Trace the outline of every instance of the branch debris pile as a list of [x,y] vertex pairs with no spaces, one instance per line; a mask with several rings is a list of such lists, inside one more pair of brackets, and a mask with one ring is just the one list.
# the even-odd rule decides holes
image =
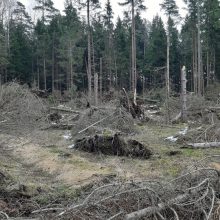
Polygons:
[[144,219],[151,220],[171,219],[182,220],[186,219],[199,220],[203,219],[208,220],[219,220],[220,200],[220,171],[210,168],[198,168],[179,177],[168,182],[156,181],[151,180],[147,181],[136,181],[124,182],[118,181],[104,185],[96,185],[90,192],[85,195],[83,200],[77,204],[71,204],[63,210],[55,207],[37,210],[32,213],[39,213],[47,215],[52,212],[56,212],[56,218],[63,219],[83,219],[87,220],[92,219],[96,220],[109,219],[122,220],[124,219],[129,220]]
[[4,129],[4,131],[14,131],[19,132],[26,131],[30,131],[30,129],[34,129],[42,127],[46,123],[47,113],[47,109],[42,101],[27,88],[16,83],[12,82],[13,83],[2,85],[0,92],[0,128]]

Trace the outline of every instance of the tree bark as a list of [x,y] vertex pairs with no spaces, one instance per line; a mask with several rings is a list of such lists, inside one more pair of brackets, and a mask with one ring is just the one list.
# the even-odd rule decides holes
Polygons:
[[187,101],[187,97],[186,82],[187,84],[186,75],[186,69],[184,65],[181,71],[181,91],[182,107],[182,120],[185,122],[187,119],[187,107],[186,103]]
[[102,58],[100,58],[100,76],[99,80],[100,86],[99,85],[100,89],[99,87],[100,95],[100,99],[102,99],[102,95],[103,85],[102,87],[103,83],[102,80],[103,80],[102,76],[103,78],[102,67]]
[[207,58],[206,65],[207,79],[207,84],[205,85],[209,86],[210,75],[209,62],[209,51],[207,51]]
[[39,64],[39,59],[37,56],[37,85],[38,91],[40,88],[40,77]]
[[53,41],[52,56],[52,91],[53,93],[55,89],[54,86],[54,77],[55,73],[54,75],[55,71],[55,54],[54,41],[54,37],[55,33],[53,33]]
[[200,27],[201,26],[200,21],[201,23],[200,18],[200,2],[199,0],[198,7],[198,37],[197,35],[198,39],[197,37],[198,53],[198,95],[201,96],[202,87],[201,82],[202,84],[202,80],[201,63],[202,63],[201,60],[201,42]]
[[166,91],[167,99],[169,99],[170,95],[170,72],[169,74],[170,68],[169,61],[170,45],[170,37],[169,28],[168,26],[167,41],[167,62],[166,77]]
[[88,85],[88,98],[89,102],[91,102],[92,86],[92,76],[91,59],[91,38],[90,21],[90,0],[87,0],[87,17],[88,33],[88,62],[87,69]]
[[205,148],[216,147],[220,147],[220,142],[209,142],[205,143],[190,143],[186,145],[193,147],[194,148]]
[[132,92],[135,93],[137,82],[136,65],[136,44],[135,27],[135,21],[134,4],[134,0],[132,0],[132,72],[131,76],[132,84]]
[[94,78],[94,86],[95,100],[95,106],[98,106],[98,75],[99,74],[95,73]]

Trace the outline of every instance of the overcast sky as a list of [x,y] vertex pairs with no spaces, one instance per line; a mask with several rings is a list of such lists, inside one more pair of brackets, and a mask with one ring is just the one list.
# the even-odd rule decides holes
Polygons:
[[[165,22],[166,20],[166,19],[163,13],[160,9],[160,4],[161,4],[163,0],[145,0],[144,3],[147,8],[147,10],[142,13],[142,17],[148,19],[146,20],[152,21],[153,17],[157,14],[158,14],[162,17]],[[118,5],[118,2],[124,2],[124,0],[110,0],[113,8],[115,20],[119,15],[121,17],[123,13],[123,10],[127,9]],[[185,6],[183,0],[176,0],[177,5],[178,5],[181,16],[184,17],[186,13],[185,9],[183,9]],[[61,11],[62,13],[64,6],[64,0],[53,0],[55,7]],[[21,2],[25,4],[28,10],[30,10],[33,6],[35,1],[33,0],[20,0]],[[100,0],[103,9],[106,2],[106,0]]]

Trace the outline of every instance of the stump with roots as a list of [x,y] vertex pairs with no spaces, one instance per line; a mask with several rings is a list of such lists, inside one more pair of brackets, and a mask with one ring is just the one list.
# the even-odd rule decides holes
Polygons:
[[126,157],[139,158],[148,159],[151,157],[152,153],[148,148],[141,143],[135,140],[126,140],[119,135],[120,134],[116,134],[112,136],[95,135],[94,137],[90,137],[79,139],[77,140],[75,144],[75,148],[84,151],[94,153],[102,153],[107,155],[128,156]]

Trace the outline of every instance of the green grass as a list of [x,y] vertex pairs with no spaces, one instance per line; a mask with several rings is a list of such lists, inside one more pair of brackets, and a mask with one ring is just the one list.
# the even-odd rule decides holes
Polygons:
[[194,158],[202,158],[204,155],[204,151],[200,149],[184,149],[182,150],[183,156]]

